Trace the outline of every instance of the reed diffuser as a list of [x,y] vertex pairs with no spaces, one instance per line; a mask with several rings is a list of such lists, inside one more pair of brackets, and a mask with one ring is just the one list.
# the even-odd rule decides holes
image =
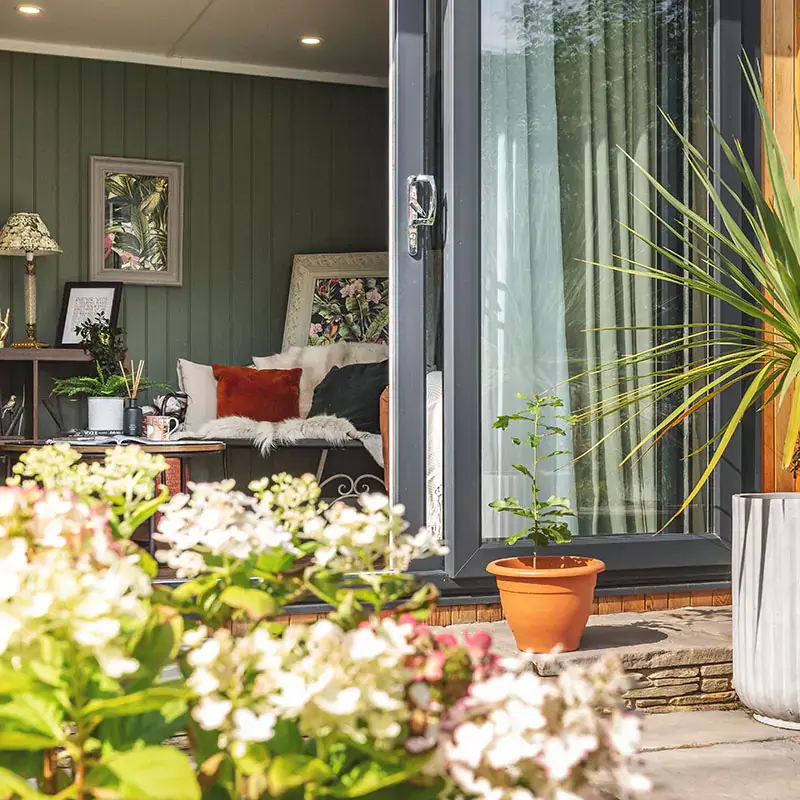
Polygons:
[[131,361],[130,374],[129,376],[121,360],[119,364],[127,393],[123,415],[123,429],[124,435],[132,437],[141,437],[143,433],[143,417],[142,410],[138,405],[137,396],[145,363],[142,359],[139,363]]

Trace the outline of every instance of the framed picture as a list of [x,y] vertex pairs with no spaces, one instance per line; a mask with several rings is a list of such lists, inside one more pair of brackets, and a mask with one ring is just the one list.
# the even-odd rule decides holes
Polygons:
[[81,339],[75,332],[76,327],[88,319],[92,319],[101,314],[108,319],[112,327],[117,325],[123,283],[118,282],[66,282],[64,289],[61,312],[56,337],[56,347],[81,347]]
[[89,198],[90,204],[90,225],[89,272],[91,281],[115,281],[134,284],[182,286],[183,210],[183,163],[111,158],[95,156],[90,158]]
[[291,346],[322,345],[338,342],[365,342],[386,343],[388,339],[389,309],[388,253],[381,252],[334,254],[300,254],[294,256],[293,267],[283,340],[283,350]]

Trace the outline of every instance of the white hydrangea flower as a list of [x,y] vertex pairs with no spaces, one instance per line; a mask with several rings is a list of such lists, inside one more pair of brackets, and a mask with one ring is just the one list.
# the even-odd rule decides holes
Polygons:
[[583,790],[599,776],[610,777],[624,797],[645,790],[649,782],[629,770],[629,759],[636,752],[639,735],[638,718],[620,708],[620,690],[624,677],[619,665],[611,661],[602,661],[588,669],[574,668],[562,673],[557,680],[545,679],[524,670],[522,665],[473,684],[467,695],[443,716],[440,723],[437,749],[426,769],[432,774],[447,776],[469,797],[497,800],[548,799],[567,800],[583,796]]
[[207,631],[191,632],[183,641],[190,648],[185,660],[194,670],[187,683],[199,698],[191,713],[200,726],[220,731],[220,746],[268,740],[278,718],[296,720],[303,736],[320,737],[335,732],[345,733],[357,741],[370,741],[379,747],[395,745],[411,712],[405,696],[412,673],[404,663],[415,650],[410,641],[414,628],[389,618],[347,632],[330,620],[321,620],[309,626],[290,626],[280,638],[274,638],[261,628],[235,640],[227,630],[220,630],[207,639]]
[[292,535],[280,525],[269,505],[234,489],[234,480],[213,484],[189,484],[191,495],[177,495],[162,508],[162,516],[154,539],[170,546],[156,553],[157,559],[176,571],[179,577],[193,578],[207,569],[205,556],[225,557],[243,561],[267,552],[297,552],[292,543]]
[[23,658],[39,646],[43,635],[67,640],[95,655],[102,669],[114,678],[138,669],[138,663],[124,653],[119,638],[146,618],[151,587],[150,579],[139,565],[139,555],[125,552],[123,545],[112,539],[106,507],[90,505],[62,492],[32,486],[0,488],[0,582],[0,652]]
[[302,537],[319,543],[313,557],[319,567],[344,573],[365,573],[383,567],[396,571],[405,571],[412,560],[446,553],[447,549],[424,528],[414,535],[405,534],[408,524],[404,521],[405,508],[401,505],[391,506],[387,497],[380,494],[364,494],[359,499],[359,509],[339,502],[319,516],[309,519],[302,528]]

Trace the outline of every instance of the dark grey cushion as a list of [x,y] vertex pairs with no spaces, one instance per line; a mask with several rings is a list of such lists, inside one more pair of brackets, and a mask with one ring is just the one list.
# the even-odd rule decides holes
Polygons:
[[357,430],[372,433],[380,433],[380,396],[389,382],[389,361],[348,365],[341,367],[333,367],[315,390],[309,416],[332,415],[349,420]]

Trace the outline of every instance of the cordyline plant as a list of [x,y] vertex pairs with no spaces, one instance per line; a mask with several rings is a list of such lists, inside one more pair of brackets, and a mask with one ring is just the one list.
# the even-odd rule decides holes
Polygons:
[[[314,479],[279,476],[252,484],[252,496],[237,492],[231,483],[197,485],[161,506],[159,558],[188,579],[176,590],[152,585],[146,558],[127,537],[128,527],[153,509],[152,479],[165,468],[161,460],[132,447],[111,452],[103,465],[87,469],[64,447],[49,447],[27,454],[13,484],[0,490],[0,798],[18,800],[233,800],[367,798],[541,800],[578,800],[603,776],[624,797],[647,783],[628,770],[638,737],[638,721],[621,707],[622,671],[611,661],[569,671],[549,682],[492,653],[489,634],[466,635],[463,641],[423,624],[436,594],[404,572],[412,559],[443,552],[425,531],[407,534],[402,509],[378,494],[361,497],[358,508],[322,505]],[[275,621],[287,602],[309,597],[326,600],[333,611],[315,624],[286,626]],[[189,755],[164,742],[182,732],[188,734]],[[230,623],[247,621],[246,630],[235,636]]]
[[[599,265],[619,272],[674,285],[729,306],[746,321],[739,324],[720,320],[686,325],[648,326],[644,329],[668,332],[668,341],[600,365],[590,373],[622,373],[626,376],[615,384],[620,393],[581,410],[575,417],[578,424],[617,414],[626,415],[620,427],[628,425],[645,410],[672,402],[672,410],[637,443],[622,462],[637,457],[694,414],[701,413],[723,392],[737,386],[742,399],[713,438],[691,455],[713,450],[702,473],[677,512],[666,524],[678,517],[696,497],[716,468],[749,408],[761,408],[775,400],[782,405],[794,388],[782,459],[785,468],[791,467],[797,456],[800,431],[800,291],[800,192],[769,116],[756,70],[746,58],[741,66],[760,117],[765,170],[772,195],[769,199],[738,141],[728,143],[714,127],[722,152],[741,182],[743,197],[722,180],[704,155],[667,119],[681,144],[688,167],[709,198],[721,224],[717,229],[702,212],[681,200],[636,162],[657,196],[678,214],[674,225],[660,215],[655,204],[647,208],[655,220],[681,244],[675,250],[657,243],[638,231],[622,226],[674,269],[666,269],[619,257],[614,265]],[[673,367],[663,366],[642,376],[629,367],[690,353],[688,360]],[[606,330],[639,330],[643,328],[618,327]],[[593,445],[599,447],[607,436]]]
[[[506,497],[489,504],[492,509],[521,517],[529,523],[527,528],[506,538],[506,544],[511,545],[523,539],[531,540],[535,546],[546,546],[550,543],[563,543],[571,541],[571,531],[565,518],[575,516],[568,498],[551,495],[543,500],[538,480],[539,467],[543,462],[565,455],[571,455],[570,451],[558,449],[551,444],[557,439],[566,436],[568,427],[572,424],[572,418],[556,412],[563,407],[563,402],[558,396],[536,394],[529,397],[518,393],[517,397],[524,401],[525,408],[513,414],[499,416],[492,427],[506,431],[512,423],[524,423],[529,429],[526,437],[513,436],[511,440],[515,446],[527,446],[531,452],[531,467],[524,464],[512,464],[513,469],[531,481],[531,502],[527,506],[514,497]],[[534,550],[534,568],[536,554]]]

